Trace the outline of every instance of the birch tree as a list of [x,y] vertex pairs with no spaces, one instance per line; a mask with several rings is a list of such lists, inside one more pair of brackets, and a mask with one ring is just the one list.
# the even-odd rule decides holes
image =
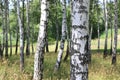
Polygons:
[[[48,39],[48,34],[47,36],[48,30],[48,19],[47,17],[47,22],[46,25],[47,25],[46,28],[46,35],[45,42],[46,52],[49,52]],[[49,17],[49,2],[47,2],[47,16],[48,18]]]
[[114,0],[115,5],[114,6],[114,14],[115,12],[114,21],[114,42],[113,47],[112,60],[112,64],[116,64],[116,60],[117,46],[117,41],[118,27],[118,10],[117,12],[118,8],[118,5],[117,7],[118,3],[118,0]]
[[44,54],[45,50],[44,52],[45,44],[46,31],[47,19],[47,1],[49,0],[41,0],[41,16],[39,29],[39,33],[37,43],[36,51],[34,61],[34,71],[33,80],[42,80],[43,76],[43,66],[44,58]]
[[113,24],[114,19],[113,21],[113,15],[111,14],[115,13],[112,11],[114,11],[113,6],[113,2],[110,0],[110,4],[108,8],[108,14],[109,24],[111,32],[111,38],[110,51],[110,55],[112,55],[113,42],[113,28],[114,22]]
[[[15,51],[16,56],[18,52],[18,47],[19,35],[18,36],[19,32],[19,28],[17,24],[16,29],[16,33],[17,31],[16,38],[16,44],[15,48],[16,46]],[[18,24],[18,19],[17,22]]]
[[[10,44],[10,56],[12,56],[12,32],[10,24],[9,11],[9,7],[8,7],[7,11],[8,9],[8,28],[9,32],[8,30],[9,34]],[[9,6],[9,3],[8,5]]]
[[97,0],[97,27],[98,39],[98,54],[100,50],[100,28],[99,21],[100,17],[99,12],[100,8],[99,10],[99,3],[98,5],[99,2]]
[[71,36],[71,40],[70,47],[71,51],[69,52],[71,52],[70,57],[71,55],[70,60],[70,80],[88,80],[88,33],[89,29],[88,31],[89,27],[88,28],[89,24],[89,6],[90,0],[72,0],[72,21]]
[[64,44],[66,36],[66,26],[67,28],[66,21],[66,0],[62,0],[62,6],[63,12],[62,25],[62,33],[60,45],[60,49],[58,54],[57,59],[54,70],[57,71],[58,70],[60,66],[63,53],[64,48]]
[[0,42],[0,61],[2,58],[2,48],[1,39]]
[[[35,19],[33,19],[34,15],[33,13],[30,18],[31,25],[32,27],[31,26],[32,31],[31,38],[31,44],[32,50],[32,54],[34,54],[34,44],[33,46],[34,42],[34,27],[32,22],[31,21]],[[33,7],[31,7],[30,9],[30,13],[32,11]],[[33,4],[33,1],[30,3]]]
[[92,20],[94,12],[95,2],[96,1],[92,0],[89,2],[91,3],[90,6],[90,15],[89,13],[90,17],[89,15],[90,19],[89,22],[90,20],[90,24],[88,25],[90,25],[89,29],[90,29],[89,33],[88,44],[88,60],[90,61],[88,61],[90,65],[91,61],[91,42],[92,34],[93,24],[93,20]]
[[17,24],[18,24],[17,13],[17,1],[15,0],[13,1],[15,13],[17,23],[16,21],[16,28],[15,27],[16,31],[16,38],[15,51],[15,55],[17,55],[18,49],[18,45],[19,37],[18,33],[19,35],[19,26]]
[[[24,20],[24,15],[25,9],[24,11],[25,5],[25,0],[21,0],[22,2],[22,8],[21,15],[22,13],[21,17],[23,18],[21,18],[23,30],[23,36],[25,35],[25,31],[26,29],[24,25],[25,19]],[[24,48],[25,44],[25,37],[23,37],[23,48]],[[24,53],[24,49],[23,50]]]
[[1,53],[1,57],[3,57],[3,55],[5,44],[5,18],[4,11],[3,7],[4,7],[3,3],[5,2],[1,1],[0,6],[1,4],[1,8],[2,20],[2,31],[3,37],[2,41],[3,39],[2,44],[1,51],[2,49]]
[[19,27],[20,39],[20,70],[22,71],[24,67],[24,38],[23,27],[20,15],[20,0],[17,0],[17,14]]
[[[55,17],[56,21],[55,19],[56,32],[56,42],[55,53],[57,52],[58,48],[58,42],[59,36],[59,32],[58,28],[59,30],[58,25],[58,10],[56,9]],[[55,4],[54,8],[56,6],[58,6],[57,1],[58,3],[58,0],[54,0]]]
[[5,0],[5,56],[7,59],[8,55],[8,0]]
[[[68,27],[66,27],[66,35],[67,35],[67,49],[66,49],[66,54],[64,58],[64,61],[66,61],[70,54],[70,29]],[[70,0],[68,0],[68,4],[70,9],[70,13],[71,13],[71,1]],[[67,26],[70,26],[68,25],[70,23],[71,26],[71,14],[69,19],[70,19],[70,22],[69,21],[67,21]],[[67,14],[69,13],[69,12]],[[69,11],[69,10],[68,10]],[[67,12],[67,11],[66,12]],[[69,23],[68,22],[69,22]]]
[[89,40],[88,45],[88,55],[89,53],[88,58],[88,62],[91,63],[91,43],[92,35],[93,25],[91,23],[91,27],[89,33],[89,37],[88,42]]
[[29,0],[26,0],[26,17],[27,29],[27,40],[26,51],[26,55],[30,55],[30,31],[29,18]]
[[[2,50],[3,48],[2,47],[1,39],[0,39],[0,61],[2,59],[3,56],[3,50]],[[0,13],[2,15],[2,19],[5,20],[3,19],[3,14],[2,13],[4,12],[2,11],[2,1],[0,1],[0,11],[2,12]],[[4,24],[2,23],[2,24]],[[3,25],[2,26],[3,26]]]
[[104,50],[103,58],[105,58],[107,55],[107,43],[108,39],[107,41],[108,37],[108,24],[107,19],[108,21],[107,10],[107,0],[103,0],[104,10],[104,17],[105,29],[105,33],[106,33],[105,37]]

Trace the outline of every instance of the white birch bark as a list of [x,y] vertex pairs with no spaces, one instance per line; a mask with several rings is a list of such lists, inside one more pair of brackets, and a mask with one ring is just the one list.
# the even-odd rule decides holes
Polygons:
[[60,45],[60,49],[58,54],[57,59],[54,70],[57,71],[58,70],[60,66],[63,53],[64,49],[64,44],[66,36],[66,26],[67,28],[66,21],[66,0],[62,0],[62,6],[63,12],[62,25],[62,33]]
[[23,27],[20,15],[20,0],[17,0],[17,14],[19,27],[20,37],[20,70],[22,71],[24,67],[24,38]]
[[5,41],[5,56],[7,59],[8,55],[8,0],[5,0],[5,38],[6,36]]
[[116,64],[116,59],[117,47],[117,40],[118,28],[118,10],[117,12],[118,8],[118,0],[114,0],[115,4],[115,8],[114,13],[115,11],[114,22],[114,42],[113,47],[112,60],[112,64]]
[[[56,18],[55,22],[56,30],[56,42],[55,53],[57,52],[58,48],[58,42],[59,36],[59,32],[58,28],[59,30],[58,25],[58,10],[56,8],[56,13],[55,18]],[[56,6],[58,6],[57,2],[58,4],[58,0],[54,0],[55,4],[54,8]]]
[[100,29],[99,22],[100,16],[98,12],[99,12],[99,3],[98,5],[99,2],[97,0],[97,27],[98,39],[98,54],[100,50]]
[[105,20],[104,18],[105,26],[105,33],[106,33],[104,46],[104,52],[103,57],[104,59],[107,55],[107,43],[108,39],[107,41],[108,37],[108,23],[107,19],[108,21],[107,10],[107,0],[103,0],[104,8],[104,16]]
[[7,13],[8,17],[7,15],[8,19],[7,21],[8,25],[8,29],[10,42],[10,56],[12,56],[12,34],[10,24],[9,11],[9,3],[8,1],[8,6],[7,10],[8,14]]
[[2,45],[3,43],[2,47],[1,58],[3,55],[5,44],[5,18],[4,11],[3,6],[4,8],[3,3],[5,3],[1,1],[0,5],[1,3],[1,7],[2,19],[2,31],[3,29],[2,34],[3,34],[3,38]]
[[88,42],[89,40],[88,45],[88,55],[89,53],[88,58],[88,62],[91,63],[91,43],[92,35],[93,25],[91,24],[90,32],[89,33],[89,37]]
[[29,18],[29,0],[26,0],[26,17],[27,29],[27,40],[26,51],[26,55],[30,55],[30,31]]
[[88,35],[89,27],[88,29],[89,23],[89,6],[90,0],[72,0],[72,26],[71,31],[72,29],[71,33],[72,31],[71,36],[71,42],[70,47],[71,51],[69,52],[71,52],[70,63],[70,80],[88,80]]
[[40,24],[39,29],[40,27],[39,32],[37,44],[35,56],[34,61],[34,71],[33,80],[42,80],[43,76],[43,67],[44,55],[45,41],[46,31],[47,17],[47,0],[41,0],[41,15]]
[[16,43],[15,48],[16,46],[15,50],[15,54],[16,56],[18,51],[18,47],[19,35],[19,25],[17,25],[18,24],[17,13],[17,1],[14,0],[14,6],[16,19],[17,22],[16,23]]
[[[48,17],[47,19],[46,28],[46,34],[45,38],[46,36],[45,41],[46,52],[49,52],[49,47],[48,38],[48,34],[47,36],[48,30],[47,31],[48,27]],[[47,17],[49,16],[49,1],[47,1],[47,10],[46,8],[47,13]]]

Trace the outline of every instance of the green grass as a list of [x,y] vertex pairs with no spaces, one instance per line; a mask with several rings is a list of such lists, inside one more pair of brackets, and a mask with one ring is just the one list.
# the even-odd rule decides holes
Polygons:
[[[120,80],[119,74],[120,72],[120,55],[117,55],[117,65],[113,66],[112,64],[111,66],[111,57],[109,56],[105,59],[104,60],[102,54],[95,54],[98,52],[94,50],[93,52],[92,50],[93,55],[92,53],[92,62],[89,66],[89,80],[97,80],[95,79],[100,80]],[[20,72],[19,69],[19,55],[13,55],[13,56],[8,58],[8,60],[3,59],[0,63],[0,80],[32,80],[33,72],[33,66],[34,56],[32,55],[29,56],[31,57],[25,57],[25,68],[23,72]],[[45,54],[44,65],[44,80],[69,80],[70,70],[70,66],[69,66],[70,64],[69,59],[65,62],[62,61],[62,63],[60,69],[57,73],[53,73],[53,70],[57,54],[53,52],[49,52],[51,53],[47,53]]]
[[[120,54],[117,55],[117,64],[115,66],[111,65],[111,56],[109,56],[105,59],[103,59],[103,55],[104,43],[104,37],[102,38],[101,36],[100,43],[100,49],[101,47],[100,53],[97,53],[97,39],[93,40],[92,41],[92,47],[91,45],[92,51],[92,61],[90,65],[89,66],[89,80],[120,80]],[[19,48],[18,49],[18,55],[14,55],[15,53],[15,47],[13,47],[13,55],[7,59],[7,60],[3,58],[4,59],[0,60],[0,80],[32,80],[34,67],[34,55],[32,54],[28,57],[25,56],[25,67],[23,72],[20,72],[19,65]],[[54,53],[55,45],[53,43],[49,45],[49,49],[50,51],[49,53],[45,53],[44,64],[44,80],[70,80],[70,59],[68,58],[69,59],[65,62],[62,61],[61,67],[60,68],[58,72],[54,73],[53,74],[54,66],[56,61],[57,55],[57,53]],[[118,49],[120,49],[120,37],[118,37]],[[110,49],[110,37],[108,40],[108,49]],[[66,45],[65,43],[65,47],[64,52],[65,50],[66,52]],[[36,46],[36,44],[33,45],[35,46],[34,49]],[[65,52],[64,53],[63,58],[65,54]],[[120,53],[119,51],[118,53]]]
[[[89,66],[89,80],[97,80],[95,79],[100,80],[120,80],[119,74],[120,72],[120,56],[118,53],[117,58],[117,64],[115,66],[111,65],[111,56],[109,56],[105,59],[104,60],[102,54],[103,50],[98,54],[96,50],[95,50],[96,48],[93,44],[92,49],[93,49],[92,52],[92,61],[90,65]],[[34,55],[31,54],[30,57],[26,57],[25,55],[25,68],[23,72],[20,72],[19,67],[19,55],[14,55],[13,53],[13,56],[9,57],[7,60],[3,58],[4,59],[0,61],[0,80],[32,80],[33,75],[34,59]],[[55,73],[53,73],[53,71],[55,63],[57,57],[57,53],[54,53],[54,51],[55,45],[50,45],[49,48],[50,52],[49,53],[45,53],[44,64],[44,80],[71,80],[69,79],[70,77],[70,64],[69,60],[71,59],[67,58],[69,59],[65,62],[62,61],[62,63],[59,71]],[[64,54],[65,56],[65,51]],[[66,47],[66,44],[65,45]],[[66,51],[66,48],[65,49]]]

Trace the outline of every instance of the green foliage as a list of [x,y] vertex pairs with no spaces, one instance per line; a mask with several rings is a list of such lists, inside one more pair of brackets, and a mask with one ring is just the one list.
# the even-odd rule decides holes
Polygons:
[[102,8],[101,10],[102,6],[100,4],[99,6],[98,0],[91,0],[90,8],[89,19],[90,17],[89,22],[90,20],[89,26],[89,30],[92,26],[93,27],[92,38],[97,38],[97,34],[98,26],[99,24],[100,29],[100,33],[103,32],[104,28],[104,24],[102,16],[103,16],[102,13]]

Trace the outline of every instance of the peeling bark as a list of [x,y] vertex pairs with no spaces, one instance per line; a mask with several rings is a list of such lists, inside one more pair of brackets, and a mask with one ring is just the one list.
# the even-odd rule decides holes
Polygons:
[[66,0],[62,0],[62,6],[63,8],[62,7],[63,11],[62,26],[62,33],[60,45],[60,49],[58,54],[56,63],[54,69],[54,71],[57,71],[58,70],[60,66],[63,53],[64,48],[64,44],[66,36],[66,26],[67,28],[66,21]]
[[45,43],[46,33],[47,17],[48,13],[47,15],[47,1],[49,0],[41,0],[41,17],[40,21],[39,32],[37,44],[35,56],[34,61],[34,71],[33,80],[42,80],[43,76],[43,67],[44,69],[43,64],[44,60],[44,56],[45,50],[44,52],[45,47]]
[[20,0],[17,0],[17,14],[19,27],[20,37],[20,70],[23,71],[24,65],[24,36],[23,27],[20,15]]
[[72,0],[72,19],[71,38],[70,48],[71,52],[70,50],[71,54],[69,55],[71,55],[70,60],[70,80],[88,80],[88,41],[89,35],[88,37],[89,26],[88,28],[89,24],[89,6],[90,0]]

